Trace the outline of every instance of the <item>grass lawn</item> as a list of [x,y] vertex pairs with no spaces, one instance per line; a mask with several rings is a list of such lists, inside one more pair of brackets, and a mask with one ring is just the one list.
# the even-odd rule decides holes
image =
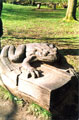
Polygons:
[[[79,21],[76,22],[68,22],[68,23],[63,21],[63,17],[64,18],[66,13],[66,9],[61,9],[53,10],[49,8],[43,7],[39,10],[36,9],[36,7],[30,6],[22,6],[18,5],[4,4],[4,6],[2,16],[3,22],[4,34],[1,40],[2,47],[7,44],[12,44],[17,45],[22,43],[39,42],[44,42],[55,43],[58,48],[61,49],[62,53],[67,59],[67,60],[70,64],[74,66],[75,70],[78,71],[79,65],[78,59],[79,55]],[[79,20],[79,9],[77,9],[77,19]]]

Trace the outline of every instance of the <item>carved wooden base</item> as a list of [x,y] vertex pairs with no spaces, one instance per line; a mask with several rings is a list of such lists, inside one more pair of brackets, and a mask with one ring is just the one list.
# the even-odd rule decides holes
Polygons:
[[[38,67],[36,68],[41,71],[41,76],[38,78],[27,78],[26,75],[26,71],[24,70],[17,69],[19,68],[17,67],[21,65],[13,64],[10,62],[5,58],[1,58],[0,61],[0,75],[2,79],[2,81],[4,84],[13,94],[23,98],[23,99],[27,99],[28,98],[34,101],[35,101],[44,108],[48,110],[49,110],[50,106],[51,93],[52,93],[52,95],[54,90],[59,88],[61,87],[70,81],[72,77],[72,74],[67,72],[68,71],[62,70],[57,68],[46,64],[42,64]],[[53,100],[52,101],[53,103]]]

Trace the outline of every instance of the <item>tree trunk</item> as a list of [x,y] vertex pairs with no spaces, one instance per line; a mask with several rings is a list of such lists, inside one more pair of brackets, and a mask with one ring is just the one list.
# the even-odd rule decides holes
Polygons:
[[2,8],[3,5],[2,2],[3,4],[2,0],[0,0],[0,37],[1,37],[3,33],[2,22],[1,18]]
[[77,0],[68,0],[68,6],[65,19],[66,20],[70,21],[71,20],[76,20],[76,10]]
[[35,4],[35,0],[31,0],[33,1],[31,3],[33,7]]
[[2,5],[2,0],[0,0],[0,18],[1,16],[2,9],[3,3]]

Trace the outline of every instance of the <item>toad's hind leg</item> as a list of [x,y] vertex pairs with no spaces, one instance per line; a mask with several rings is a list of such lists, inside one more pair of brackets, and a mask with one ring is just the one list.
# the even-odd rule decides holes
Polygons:
[[4,47],[3,48],[0,55],[2,56],[0,57],[8,57],[8,52],[10,47],[11,46],[7,45]]
[[26,46],[24,45],[19,45],[16,49],[15,46],[11,45],[9,49],[8,55],[9,59],[13,62],[22,62],[25,56],[26,48]]

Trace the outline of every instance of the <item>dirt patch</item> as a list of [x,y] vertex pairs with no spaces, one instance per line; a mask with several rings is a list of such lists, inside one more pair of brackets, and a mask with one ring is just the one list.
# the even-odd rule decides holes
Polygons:
[[55,10],[51,8],[44,9],[46,8],[36,9],[38,8],[34,9],[31,10],[35,11],[46,12],[51,12]]
[[15,103],[9,100],[5,100],[0,97],[0,120],[40,120],[33,115],[27,113],[27,107],[28,107],[27,103],[23,106],[15,104]]

